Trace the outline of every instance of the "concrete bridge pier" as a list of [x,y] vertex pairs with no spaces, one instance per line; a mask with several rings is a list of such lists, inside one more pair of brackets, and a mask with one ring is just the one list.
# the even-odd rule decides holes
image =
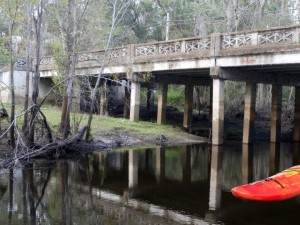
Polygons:
[[294,118],[294,128],[293,141],[298,142],[300,141],[300,87],[295,87],[295,101]]
[[222,79],[213,79],[213,106],[212,127],[212,144],[217,145],[221,145],[223,144],[223,140],[224,120],[224,80]]
[[278,142],[280,141],[281,127],[281,120],[282,92],[282,86],[278,85],[272,85],[272,98],[271,117],[271,133],[270,142]]
[[246,83],[245,94],[245,104],[244,115],[243,134],[243,142],[244,144],[248,144],[252,142],[253,137],[254,121],[255,115],[256,95],[256,83]]
[[103,115],[107,115],[107,85],[106,83],[102,83],[100,86],[100,107],[99,114],[103,116]]
[[140,93],[141,85],[139,82],[133,81],[131,83],[131,91],[130,108],[130,121],[138,122],[139,120],[140,102]]
[[124,91],[124,101],[123,116],[125,118],[129,118],[130,114],[130,84],[128,80],[125,84]]
[[188,128],[190,128],[192,124],[193,116],[193,85],[185,85],[185,97],[184,110],[183,127]]
[[166,116],[167,100],[168,84],[165,82],[159,82],[158,87],[159,96],[158,97],[158,102],[157,119],[157,123],[161,125],[166,123]]

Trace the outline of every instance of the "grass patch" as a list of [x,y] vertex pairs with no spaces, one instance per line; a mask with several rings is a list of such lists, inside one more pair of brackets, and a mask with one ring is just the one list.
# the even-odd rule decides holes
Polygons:
[[[158,125],[157,123],[149,122],[145,121],[133,122],[127,119],[121,118],[115,118],[106,116],[94,115],[93,116],[91,131],[93,136],[100,136],[103,134],[111,133],[118,130],[122,130],[122,132],[135,133],[146,136],[157,136],[164,135],[170,138],[178,139],[199,140],[199,137],[194,136],[189,134],[185,132],[179,127],[175,127],[172,125]],[[60,125],[61,113],[61,108],[51,105],[44,105],[42,109],[53,132],[57,132]],[[86,125],[88,120],[88,114],[84,113],[71,113],[71,124],[72,126],[76,125],[82,127]],[[16,115],[20,115],[23,110],[23,106],[19,104],[16,108]],[[18,122],[18,126],[21,127],[23,122],[23,117],[19,117]],[[9,104],[6,104],[5,107],[10,114],[10,108],[11,108]]]

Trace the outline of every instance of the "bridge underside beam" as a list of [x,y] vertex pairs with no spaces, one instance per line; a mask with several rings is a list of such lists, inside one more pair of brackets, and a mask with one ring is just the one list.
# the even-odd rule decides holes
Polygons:
[[256,70],[255,69],[251,70],[244,68],[236,69],[238,68],[221,68],[217,67],[219,71],[219,78],[229,80],[246,82],[250,82],[261,83],[278,85],[285,86],[300,86],[300,73],[291,73],[283,70],[279,72],[269,72],[267,69],[266,71]]
[[180,75],[176,75],[168,74],[166,75],[160,75],[156,77],[156,81],[159,82],[166,82],[169,84],[187,85],[204,86],[210,86],[212,82],[210,76],[196,76]]

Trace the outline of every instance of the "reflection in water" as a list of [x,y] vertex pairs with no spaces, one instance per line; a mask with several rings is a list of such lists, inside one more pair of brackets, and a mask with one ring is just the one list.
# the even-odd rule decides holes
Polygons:
[[211,156],[211,168],[210,183],[209,202],[209,210],[214,210],[212,211],[219,209],[221,202],[221,180],[222,182],[221,175],[221,157],[222,147],[218,146],[214,146],[212,147]]
[[280,149],[280,145],[277,143],[270,143],[269,163],[269,172],[268,176],[274,175],[275,173],[279,172],[279,163]]
[[182,178],[182,182],[185,183],[190,183],[191,181],[191,146],[189,145],[185,146],[183,146],[182,153],[182,174],[183,174]]
[[52,164],[41,160],[26,164],[13,170],[0,170],[0,224],[83,224],[87,225],[92,224],[173,224],[247,224],[249,220],[253,224],[298,224],[297,210],[300,206],[300,202],[298,198],[283,202],[275,203],[257,203],[242,201],[233,197],[229,191],[232,187],[264,178],[270,174],[299,162],[299,145],[261,143],[251,146],[235,143],[221,147],[204,145],[181,146],[175,147],[158,147],[153,149],[120,151],[99,152],[82,155],[80,159],[56,162]]
[[[155,175],[157,183],[158,184],[162,184],[164,180],[165,176],[165,147],[157,147],[156,152],[156,160]],[[148,152],[151,150],[147,150]],[[147,162],[149,161],[148,159]],[[147,156],[146,158],[148,158]]]
[[129,162],[128,179],[128,187],[130,188],[134,188],[138,186],[138,160],[139,152],[136,150],[130,150],[128,154],[129,154]]
[[251,173],[253,168],[252,163],[252,156],[253,151],[252,147],[254,147],[251,145],[243,144],[242,147],[242,184],[246,184],[251,182],[252,180],[252,175]]

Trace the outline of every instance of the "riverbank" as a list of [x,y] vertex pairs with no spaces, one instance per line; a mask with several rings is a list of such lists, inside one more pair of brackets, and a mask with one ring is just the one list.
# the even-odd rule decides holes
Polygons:
[[125,146],[143,146],[164,145],[168,146],[172,145],[187,144],[208,142],[209,140],[205,138],[187,133],[182,128],[171,125],[159,125],[155,123],[147,122],[143,121],[137,122],[132,122],[126,119],[115,118],[107,117],[99,117],[97,122],[102,127],[93,128],[93,143],[102,143],[112,148],[120,147]]
[[[174,125],[158,125],[157,123],[145,121],[133,122],[127,119],[121,118],[115,118],[106,116],[94,115],[92,122],[90,143],[89,144],[93,149],[97,149],[98,145],[100,150],[104,148],[111,149],[127,146],[150,146],[161,145],[170,146],[174,145],[198,143],[208,142],[209,140],[205,138],[187,133],[182,127]],[[54,135],[56,140],[60,140],[61,135],[58,131],[60,123],[60,118],[61,112],[60,108],[48,105],[43,106],[42,110],[45,115]],[[88,115],[84,113],[77,113],[75,114],[71,113],[71,127],[77,127],[77,129],[72,129],[72,135],[76,134],[77,130],[86,125]],[[10,148],[8,144],[7,138],[1,140],[1,153],[5,152],[5,150]],[[22,127],[22,117],[17,122],[19,127]]]

